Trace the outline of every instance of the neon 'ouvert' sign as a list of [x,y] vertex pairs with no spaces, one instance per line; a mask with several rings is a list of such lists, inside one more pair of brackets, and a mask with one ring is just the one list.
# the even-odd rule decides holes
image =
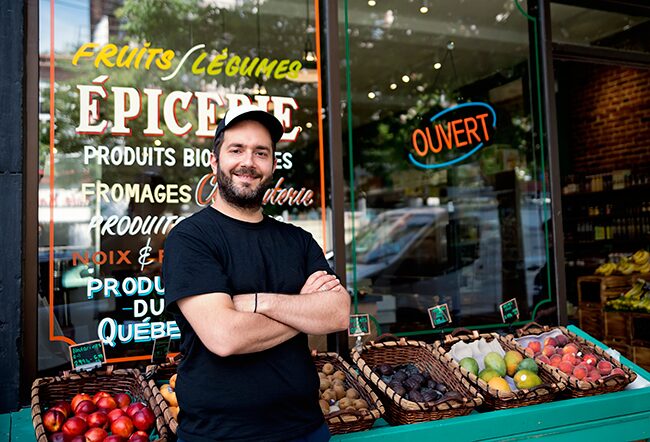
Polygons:
[[496,126],[496,114],[494,110],[489,104],[480,102],[468,102],[443,110],[429,119],[429,124],[414,130],[411,137],[413,151],[408,156],[410,162],[417,167],[425,169],[434,169],[446,167],[463,161],[477,152],[492,140]]

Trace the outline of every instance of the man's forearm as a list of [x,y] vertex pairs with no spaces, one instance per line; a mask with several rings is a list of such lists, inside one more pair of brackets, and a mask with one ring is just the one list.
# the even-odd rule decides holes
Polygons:
[[[255,313],[237,312],[232,318],[228,333],[227,339],[231,346],[229,354],[242,354],[258,352],[274,347],[297,335],[299,331],[292,327],[259,313]],[[217,328],[221,325],[215,325]]]
[[346,329],[348,325],[350,304],[349,294],[340,286],[335,290],[313,293],[290,295],[258,293],[257,298],[257,312],[294,328],[302,332],[310,334],[326,334]]

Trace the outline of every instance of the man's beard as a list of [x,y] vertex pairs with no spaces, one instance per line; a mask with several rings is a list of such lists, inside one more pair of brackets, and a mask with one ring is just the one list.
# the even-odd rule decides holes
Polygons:
[[255,189],[251,187],[237,188],[233,182],[232,174],[246,174],[260,179],[261,175],[254,168],[242,167],[232,172],[230,177],[222,171],[221,166],[217,166],[217,176],[218,190],[222,198],[231,205],[244,209],[258,209],[261,207],[266,190],[272,187],[273,175],[261,181]]

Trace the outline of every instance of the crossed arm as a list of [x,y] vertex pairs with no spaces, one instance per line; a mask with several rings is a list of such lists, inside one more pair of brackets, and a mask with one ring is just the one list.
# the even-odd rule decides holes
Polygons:
[[341,330],[347,327],[350,304],[349,295],[334,276],[320,270],[309,277],[298,295],[289,295],[257,293],[257,312],[253,313],[255,306],[255,294],[242,294],[231,298],[227,293],[211,293],[184,298],[178,301],[179,308],[205,346],[214,353],[220,356],[258,352],[275,346],[291,338],[300,332],[315,334],[324,334]]

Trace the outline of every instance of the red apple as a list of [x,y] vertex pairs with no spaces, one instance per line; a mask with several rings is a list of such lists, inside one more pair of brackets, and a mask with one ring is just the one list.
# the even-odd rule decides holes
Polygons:
[[70,417],[72,413],[72,409],[70,403],[66,401],[62,400],[58,400],[60,401],[55,402],[51,408],[49,409],[57,409],[62,412],[65,416],[66,418]]
[[129,395],[125,393],[117,393],[114,397],[115,400],[118,408],[128,407],[131,403],[131,399]]
[[84,400],[80,402],[79,402],[75,408],[75,410],[74,408],[75,414],[81,413],[85,413],[90,414],[96,411],[97,409],[96,405],[90,400]]
[[111,432],[115,435],[128,439],[132,433],[134,428],[132,420],[128,416],[123,416],[116,419],[111,425]]
[[96,404],[98,400],[103,397],[112,397],[111,394],[105,391],[99,391],[92,397],[92,401]]
[[103,442],[108,435],[108,434],[104,429],[95,427],[89,429],[85,434],[85,442]]
[[89,395],[84,393],[80,393],[80,394],[75,395],[71,401],[71,409],[75,411],[77,406],[81,401],[86,400],[92,401],[92,397]]
[[100,428],[107,429],[109,425],[109,419],[107,414],[101,411],[97,411],[89,415],[86,420],[87,423],[90,428],[96,427]]
[[126,439],[116,435],[111,435],[104,439],[104,442],[124,442]]
[[144,408],[146,408],[145,404],[141,402],[137,402],[132,404],[127,408],[126,413],[129,417],[133,418],[134,415],[139,411]]
[[138,435],[148,437],[148,433],[142,430],[136,430],[138,431],[133,431],[135,432],[131,435]]
[[50,442],[65,442],[65,438],[63,433],[61,432],[56,432],[49,435],[48,440]]
[[109,396],[110,397],[102,397],[97,400],[96,403],[97,408],[104,409],[109,411],[113,409],[117,408],[117,404],[114,398]]
[[62,430],[66,438],[67,439],[71,439],[78,435],[84,434],[88,427],[85,421],[78,417],[75,416],[68,419],[63,425]]
[[84,420],[85,421],[87,421],[88,415],[89,417],[88,413],[79,413],[77,414],[76,415],[76,416]]
[[138,412],[134,414],[133,419],[133,423],[135,427],[139,430],[147,431],[152,428],[155,422],[155,416],[153,412],[148,408],[143,408]]
[[65,416],[62,412],[58,410],[54,410],[50,409],[44,415],[42,419],[44,427],[48,432],[53,433],[58,432],[64,424],[65,420]]
[[127,416],[125,412],[121,409],[117,409],[111,410],[108,414],[108,418],[110,423],[111,423],[121,416]]

